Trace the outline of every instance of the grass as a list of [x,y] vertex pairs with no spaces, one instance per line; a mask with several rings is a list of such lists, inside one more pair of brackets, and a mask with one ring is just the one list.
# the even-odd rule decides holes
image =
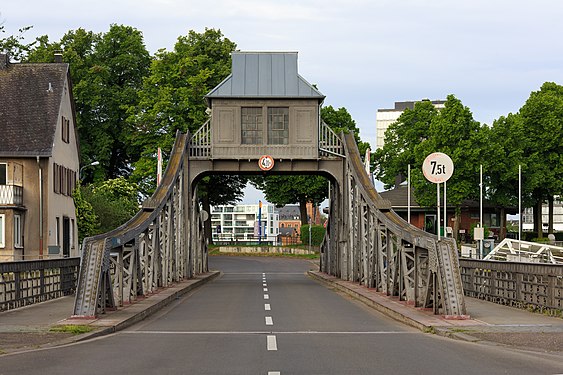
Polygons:
[[59,326],[51,327],[50,332],[69,333],[77,335],[90,332],[94,329],[90,326],[86,325],[61,325]]

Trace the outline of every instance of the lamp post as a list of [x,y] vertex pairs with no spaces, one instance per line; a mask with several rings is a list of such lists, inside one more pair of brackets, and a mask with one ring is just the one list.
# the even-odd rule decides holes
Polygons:
[[92,166],[96,166],[100,164],[100,162],[98,161],[93,161],[93,162],[87,165],[83,166],[79,169],[79,179],[82,180],[81,175],[82,170],[85,168]]

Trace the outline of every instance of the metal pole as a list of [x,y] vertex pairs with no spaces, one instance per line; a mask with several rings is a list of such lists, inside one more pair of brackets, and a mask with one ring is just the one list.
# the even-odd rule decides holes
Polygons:
[[411,174],[411,166],[412,165],[408,164],[408,171],[407,182],[408,206],[408,220],[409,225],[411,221],[411,198],[410,194]]
[[440,232],[440,209],[440,185],[439,183],[435,184],[437,185],[437,231],[438,239],[439,241],[441,237]]
[[443,228],[444,226],[444,238],[447,237],[446,231],[447,223],[447,205],[446,192],[447,188],[446,181],[444,181],[444,205],[443,210],[444,214],[443,218],[444,222]]
[[522,190],[521,192],[522,187],[521,166],[519,163],[518,175],[519,183],[519,191],[518,195],[519,201],[519,206],[518,210],[519,214],[519,227],[518,231],[519,253],[519,262],[521,257],[520,246],[522,228],[522,215],[521,200]]
[[[480,166],[480,218],[480,227],[483,228],[483,184],[482,167],[482,163]],[[479,243],[480,251],[480,259],[484,258],[483,257],[483,239],[479,240],[480,244]],[[484,238],[484,233],[483,236]]]

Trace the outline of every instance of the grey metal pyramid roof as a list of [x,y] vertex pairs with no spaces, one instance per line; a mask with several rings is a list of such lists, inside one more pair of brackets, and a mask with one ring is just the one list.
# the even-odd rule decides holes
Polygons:
[[222,82],[206,95],[207,100],[218,98],[310,98],[322,101],[326,97],[298,74],[297,57],[297,52],[241,52],[237,51],[232,53],[232,73]]

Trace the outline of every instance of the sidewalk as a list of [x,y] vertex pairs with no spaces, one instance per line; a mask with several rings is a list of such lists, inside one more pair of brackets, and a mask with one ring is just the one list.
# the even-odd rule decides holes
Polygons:
[[[74,305],[74,296],[68,296],[0,313],[0,355],[46,347],[62,345],[116,332],[144,319],[186,293],[219,276],[220,272],[214,271],[177,283],[170,287],[161,289],[146,298],[142,298],[134,303],[106,313],[95,319],[71,318]],[[86,333],[77,334],[69,333],[67,329],[62,332],[56,332],[52,329],[67,325],[86,326],[90,331]]]
[[468,297],[464,298],[469,319],[446,319],[442,316],[434,315],[431,311],[412,307],[394,297],[390,297],[352,282],[344,281],[317,271],[308,271],[311,277],[357,299],[390,317],[423,331],[472,342],[483,342],[495,344],[507,345],[523,349],[563,354],[563,319],[548,316]]

